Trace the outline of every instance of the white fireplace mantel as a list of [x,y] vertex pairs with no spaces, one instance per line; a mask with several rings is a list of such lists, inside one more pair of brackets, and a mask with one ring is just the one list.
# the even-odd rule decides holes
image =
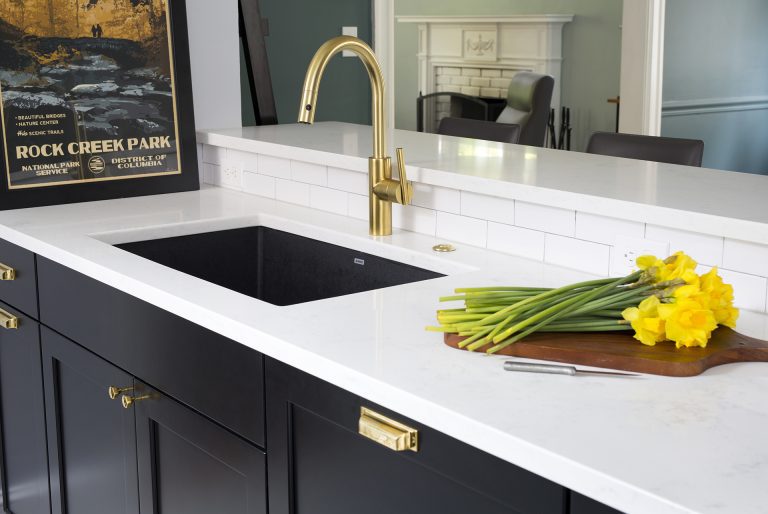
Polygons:
[[426,95],[437,90],[436,70],[440,67],[475,68],[499,70],[528,71],[550,75],[555,78],[555,89],[553,93],[552,106],[559,107],[561,94],[562,36],[563,26],[573,20],[574,15],[547,14],[543,15],[520,15],[500,16],[488,15],[426,16],[418,15],[396,16],[399,23],[414,23],[418,25],[418,47],[416,53],[419,65],[418,87]]

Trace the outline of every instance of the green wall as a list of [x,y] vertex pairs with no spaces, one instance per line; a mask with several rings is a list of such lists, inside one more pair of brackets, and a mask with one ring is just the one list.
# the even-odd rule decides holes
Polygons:
[[[566,25],[563,32],[562,104],[571,107],[573,131],[573,150],[583,149],[590,134],[598,130],[615,130],[615,107],[606,100],[619,94],[622,1],[616,0],[479,0],[472,2],[461,0],[395,0],[396,15],[541,14],[575,14],[574,21]],[[395,56],[396,127],[415,131],[416,123],[416,98],[418,94],[417,63],[417,26],[409,23],[396,23]]]
[[[342,26],[358,26],[358,37],[372,44],[372,25],[371,2],[366,0],[260,0],[262,17],[267,18],[269,23],[269,33],[266,43],[279,123],[296,123],[301,89],[308,63],[319,46],[328,39],[341,34]],[[371,108],[369,78],[358,58],[346,58],[338,55],[329,63],[321,83],[315,121],[341,121],[365,124],[370,124]],[[254,124],[246,106],[244,110],[244,124]],[[249,94],[244,102],[250,102]]]
[[[768,68],[768,3],[764,0],[675,0],[666,2],[663,99],[662,136],[702,139],[705,143],[703,166],[714,168],[764,174],[768,174]],[[668,102],[693,101],[713,101],[722,105],[718,112],[703,113],[674,109]],[[733,100],[749,98],[748,104],[733,108]]]

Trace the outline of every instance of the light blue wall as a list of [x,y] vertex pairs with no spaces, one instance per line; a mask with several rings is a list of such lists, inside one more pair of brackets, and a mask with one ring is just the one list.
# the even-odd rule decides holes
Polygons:
[[[370,0],[260,0],[261,15],[268,19],[270,32],[266,42],[278,119],[279,123],[296,123],[301,90],[307,66],[318,47],[327,40],[341,34],[342,26],[358,26],[358,37],[372,44],[372,16]],[[342,121],[355,123],[370,124],[371,116],[370,85],[366,71],[358,58],[345,58],[338,55],[329,63],[321,83],[315,121]],[[253,117],[244,108],[244,124],[253,124]]]
[[761,0],[668,0],[666,6],[663,100],[662,135],[701,139],[705,142],[704,167],[768,174],[768,1]]
[[[615,130],[615,105],[607,103],[607,99],[619,95],[622,2],[618,0],[476,0],[469,2],[465,0],[394,0],[396,15],[541,14],[576,14],[574,21],[566,25],[563,32],[562,104],[571,107],[574,131],[573,150],[583,150],[590,134],[596,130]],[[418,94],[417,32],[416,24],[396,23],[395,54],[395,123],[398,128],[416,130],[416,98]]]

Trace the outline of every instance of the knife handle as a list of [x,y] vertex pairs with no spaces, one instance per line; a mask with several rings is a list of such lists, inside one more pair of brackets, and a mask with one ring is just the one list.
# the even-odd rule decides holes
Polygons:
[[577,372],[576,368],[572,366],[534,363],[529,363],[506,361],[504,364],[504,369],[508,371],[514,371],[540,373],[575,376]]

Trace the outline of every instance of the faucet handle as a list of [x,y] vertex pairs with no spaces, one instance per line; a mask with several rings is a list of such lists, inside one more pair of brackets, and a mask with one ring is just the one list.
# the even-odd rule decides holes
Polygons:
[[404,153],[403,148],[396,148],[396,155],[399,177],[399,181],[402,203],[404,205],[408,205],[412,202],[413,190],[412,183],[407,180]]

